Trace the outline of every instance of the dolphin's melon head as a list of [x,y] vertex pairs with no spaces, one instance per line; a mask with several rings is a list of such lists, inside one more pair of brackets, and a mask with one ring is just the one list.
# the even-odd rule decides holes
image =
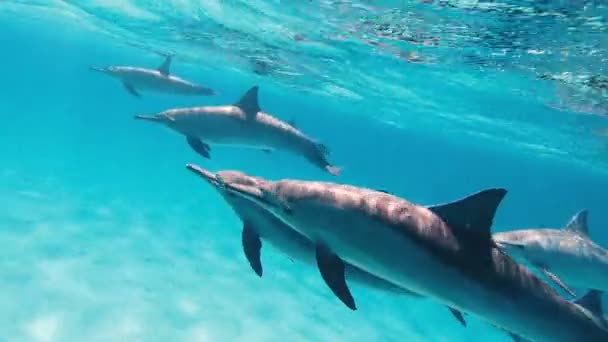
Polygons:
[[506,253],[515,259],[519,261],[523,260],[528,255],[541,247],[540,236],[534,232],[526,231],[512,231],[508,232],[494,233],[493,239],[497,246]]
[[267,181],[261,178],[248,175],[242,172],[234,170],[224,170],[215,173],[193,164],[187,164],[186,167],[191,171],[199,176],[221,191],[225,192],[233,196],[237,196],[256,201],[263,201],[265,197],[265,193],[259,190]]
[[249,186],[256,186],[262,183],[264,180],[260,178],[252,176],[247,175],[243,172],[232,170],[225,170],[217,172],[217,176],[219,176],[224,182],[229,183],[239,184]]
[[221,182],[226,190],[237,196],[256,203],[270,212],[281,214],[291,214],[291,210],[288,204],[281,198],[277,194],[275,190],[275,185],[273,182],[261,179],[252,180],[256,183],[252,185],[244,184],[240,184],[237,182],[229,182],[222,179]]

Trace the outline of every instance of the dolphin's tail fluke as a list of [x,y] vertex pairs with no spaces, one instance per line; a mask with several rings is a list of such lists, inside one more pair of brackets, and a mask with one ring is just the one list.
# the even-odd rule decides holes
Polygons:
[[329,165],[325,167],[325,170],[330,173],[330,174],[335,176],[339,176],[341,172],[341,168],[331,165]]

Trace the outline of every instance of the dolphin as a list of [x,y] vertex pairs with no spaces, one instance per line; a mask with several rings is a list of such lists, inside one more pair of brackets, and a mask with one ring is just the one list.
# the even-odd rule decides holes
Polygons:
[[295,180],[262,181],[254,185],[224,183],[224,187],[235,194],[255,201],[286,223],[314,242],[318,267],[322,277],[335,295],[348,307],[354,310],[356,306],[344,276],[345,261],[401,287],[434,299],[463,312],[475,315],[492,325],[508,332],[515,340],[542,342],[608,341],[608,329],[598,309],[597,300],[575,303],[566,300],[525,267],[517,263],[492,242],[490,230],[497,209],[508,190],[501,188],[493,188],[477,192],[454,202],[424,207],[387,193],[343,184]]
[[136,97],[142,97],[138,90],[146,90],[183,95],[194,95],[209,96],[217,94],[214,90],[200,85],[195,84],[173,75],[171,75],[170,70],[172,55],[167,55],[163,63],[159,65],[156,69],[150,69],[137,67],[127,66],[90,67],[91,70],[100,72],[120,79],[126,90],[132,95]]
[[[251,268],[260,278],[264,274],[261,259],[262,239],[290,258],[309,265],[316,265],[315,246],[313,242],[296,231],[253,201],[241,196],[237,196],[223,187],[222,182],[252,186],[265,181],[260,178],[247,175],[237,170],[225,170],[214,173],[193,164],[187,164],[186,168],[209,183],[223,198],[227,202],[243,223],[241,239],[244,254]],[[418,298],[422,296],[411,291],[399,287],[373,275],[353,265],[345,263],[345,277],[369,288],[398,295],[405,295]],[[448,306],[449,311],[462,325],[466,326],[466,322],[462,313]]]
[[311,139],[295,127],[293,123],[284,122],[269,114],[261,111],[258,101],[258,86],[253,86],[233,105],[184,108],[173,109],[152,115],[136,115],[135,118],[160,123],[185,136],[187,142],[194,151],[206,158],[210,158],[210,149],[209,143],[255,148],[268,152],[274,150],[285,150],[303,157],[319,168],[335,176],[339,175],[341,169],[330,164],[327,158],[329,151],[326,146]]
[[597,289],[603,291],[608,291],[608,251],[595,243],[591,240],[588,227],[588,211],[584,209],[575,214],[567,224],[561,229],[525,229],[496,233],[492,236],[497,245],[517,261],[530,265],[549,278],[558,277],[567,284],[575,287]]

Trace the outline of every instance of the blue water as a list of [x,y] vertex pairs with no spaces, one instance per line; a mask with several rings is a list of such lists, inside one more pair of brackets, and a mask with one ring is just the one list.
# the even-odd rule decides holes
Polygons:
[[[212,188],[185,170],[185,163],[196,163],[212,170],[235,169],[270,179],[289,178],[336,181],[387,190],[420,204],[447,202],[486,187],[504,187],[510,190],[495,219],[494,231],[528,227],[561,227],[577,210],[588,208],[593,240],[607,247],[608,160],[604,135],[606,98],[573,82],[546,81],[535,76],[542,71],[606,74],[607,44],[561,36],[558,24],[544,31],[527,50],[545,50],[545,57],[506,55],[481,67],[459,60],[472,49],[489,58],[502,48],[489,46],[462,34],[481,28],[501,33],[511,30],[490,11],[471,10],[466,6],[443,9],[417,2],[386,1],[377,6],[368,1],[336,3],[273,1],[4,1],[0,3],[0,63],[2,67],[0,149],[0,341],[509,341],[509,337],[470,315],[467,328],[460,326],[443,306],[431,300],[397,297],[352,284],[359,310],[351,313],[330,293],[315,268],[293,262],[271,248],[264,248],[264,276],[261,280],[251,270],[241,251],[241,222]],[[344,169],[337,179],[289,154],[214,147],[212,160],[203,160],[186,145],[182,137],[163,128],[133,120],[135,114],[152,113],[175,107],[232,103],[253,84],[260,85],[260,106],[284,120],[295,119],[302,130],[330,147],[332,161]],[[400,6],[411,17],[408,23],[442,35],[439,47],[413,46],[429,63],[409,63],[357,39],[329,40],[362,22],[361,16],[396,16],[390,9]],[[219,96],[197,98],[147,93],[140,99],[130,96],[116,80],[88,71],[89,65],[130,65],[155,68],[163,59],[151,50],[176,52],[171,72],[219,90]],[[566,14],[589,23],[602,22],[607,11],[600,5]],[[255,74],[250,57],[273,59],[271,73]],[[559,45],[570,50],[569,60],[551,60]],[[605,26],[581,25],[593,37],[606,32]],[[290,39],[296,32],[308,35],[306,42]],[[558,97],[565,109],[552,105]]]

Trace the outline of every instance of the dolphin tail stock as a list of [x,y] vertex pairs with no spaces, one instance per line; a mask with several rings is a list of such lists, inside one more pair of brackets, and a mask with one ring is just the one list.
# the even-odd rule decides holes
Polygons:
[[323,155],[328,156],[332,153],[331,152],[329,148],[324,144],[320,142],[316,142],[315,145],[316,143],[317,148],[321,151]]
[[334,176],[338,176],[341,174],[342,168],[337,166],[333,165],[329,162],[327,157],[329,156],[330,152],[329,148],[325,144],[318,142],[314,142],[315,147],[312,153],[312,158],[315,164],[316,164],[329,173]]

